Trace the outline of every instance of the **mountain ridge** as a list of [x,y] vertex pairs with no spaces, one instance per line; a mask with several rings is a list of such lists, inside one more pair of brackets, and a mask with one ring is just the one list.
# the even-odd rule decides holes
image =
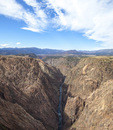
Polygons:
[[69,54],[76,55],[113,55],[113,49],[104,49],[91,51],[87,51],[83,50],[84,51],[74,50],[66,50],[50,49],[44,49],[33,47],[26,48],[28,47],[24,48],[0,48],[0,54],[3,55],[11,55],[26,54],[33,53],[37,55],[42,55],[40,54],[47,55],[58,55],[56,54],[63,55]]

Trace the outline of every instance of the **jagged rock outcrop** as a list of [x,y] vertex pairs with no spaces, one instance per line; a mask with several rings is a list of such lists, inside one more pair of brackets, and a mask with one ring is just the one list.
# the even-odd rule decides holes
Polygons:
[[59,94],[59,87],[62,81],[63,77],[63,76],[60,72],[60,71],[53,67],[51,67],[42,61],[31,58],[12,56],[0,56],[0,127],[15,130],[26,130],[37,130],[35,129],[44,130],[57,130],[58,126],[58,118],[57,114]]
[[[82,58],[76,66],[71,69],[70,74],[68,74],[66,79],[65,82],[68,86],[67,94],[63,96],[65,100],[64,111],[64,129],[71,130],[102,130],[107,129],[112,130],[113,128],[112,122],[113,120],[113,86],[113,59],[110,57],[92,57],[90,58]],[[83,102],[79,105],[80,111],[76,111],[77,107],[78,107],[75,100],[79,96],[82,101]],[[69,121],[71,121],[70,125],[69,127]]]
[[55,56],[54,56],[52,57],[47,57],[43,58],[44,62],[48,63],[50,65],[54,66],[59,69],[60,69],[60,70],[63,74],[64,75],[68,75],[68,71],[69,73],[72,67],[73,69],[73,67],[77,65],[76,64],[79,62],[80,58],[81,57],[75,57],[69,56],[65,57],[57,56],[59,57]]
[[84,57],[78,58],[70,58],[68,61],[66,57],[56,58],[47,58],[45,61],[49,64],[55,66],[60,69],[62,73],[67,76],[66,77],[65,82],[63,88],[63,129],[66,130],[102,130],[106,129],[112,130],[113,128],[113,123],[112,125],[113,119],[113,79],[113,57],[106,57],[102,56],[104,57],[90,57],[82,58]]
[[95,91],[88,97],[86,101],[86,105],[83,111],[79,117],[79,119],[74,123],[70,129],[71,130],[75,130],[73,129],[80,130],[112,130],[113,128],[113,80],[110,80],[106,81],[107,82],[101,84],[100,88]]
[[68,90],[68,94],[69,94],[75,97],[75,96],[79,96],[83,99],[85,99],[94,91],[99,87],[102,82],[106,82],[108,80],[113,79],[113,60],[108,57],[109,58],[90,57],[92,58],[82,58],[76,66],[72,68],[66,79],[66,84],[68,84],[69,85]]
[[[31,58],[10,56],[0,56],[0,129],[6,129],[29,130],[33,129],[46,130],[57,130],[58,126],[58,118],[57,114],[59,95],[59,88],[61,83],[63,79],[63,75],[55,68],[47,64],[42,61]],[[69,59],[65,57],[61,57],[50,60],[46,59],[48,63],[60,69],[62,73],[66,76],[65,82],[63,86],[63,98],[62,102],[63,116],[63,130],[113,130],[113,57],[96,57],[78,58],[73,58]]]
[[74,123],[78,118],[83,110],[85,106],[85,104],[84,100],[83,100],[79,97],[68,97],[65,108],[64,109],[63,118],[65,119],[63,121],[65,125],[63,129],[66,129]]
[[[28,130],[32,130],[30,129],[36,130],[34,129],[46,130],[44,126],[40,121],[35,119],[28,113],[19,105],[16,102],[15,104],[0,98],[0,124],[2,124],[6,127],[7,125],[7,128],[4,129],[6,129],[10,128],[12,130],[21,130],[19,129],[23,130],[27,129]],[[3,129],[3,125],[0,129],[2,130]]]

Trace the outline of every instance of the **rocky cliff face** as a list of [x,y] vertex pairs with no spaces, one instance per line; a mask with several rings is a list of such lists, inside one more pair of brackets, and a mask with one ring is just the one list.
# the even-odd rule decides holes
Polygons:
[[72,130],[75,129],[79,130],[83,129],[88,130],[112,130],[113,128],[113,80],[110,80],[106,81],[107,82],[101,84],[99,88],[100,89],[95,90],[91,95],[87,97],[86,103],[84,109],[81,113],[78,119],[74,124],[73,122],[73,125],[68,129]]
[[64,107],[64,129],[73,130],[102,130],[107,129],[112,130],[113,128],[113,86],[113,59],[108,57],[109,58],[101,57],[94,57],[92,58],[82,58],[76,66],[71,69],[70,74],[68,74],[65,83],[68,85],[67,96],[66,98],[64,94],[64,98],[65,102],[66,103]]
[[48,63],[59,68],[64,75],[66,75],[65,83],[63,87],[63,116],[63,129],[66,130],[112,130],[113,128],[113,57],[96,57],[78,58],[74,57],[70,58],[62,57],[60,58],[49,58],[45,60]]
[[59,87],[62,81],[63,77],[63,76],[60,72],[60,71],[53,67],[51,67],[42,61],[31,58],[12,56],[0,56],[0,128],[2,129],[21,130],[37,130],[35,129],[44,130],[57,130],[58,126],[58,118],[57,114],[59,94]]
[[59,89],[61,82],[62,84],[63,76],[56,67],[60,69],[62,73],[66,76],[65,82],[63,86],[62,112],[63,118],[63,130],[113,130],[113,57],[91,57],[87,58],[71,57],[50,58],[44,60],[48,63],[53,66],[50,66],[42,61],[31,58],[23,57],[4,56],[0,56],[0,129],[23,130],[37,130],[35,129],[44,130],[58,130],[58,115],[57,115],[59,95]]
[[75,65],[79,62],[80,58],[81,57],[71,57],[73,56],[61,57],[54,56],[52,57],[46,57],[42,60],[52,66],[54,66],[59,69],[61,70],[59,71],[61,71],[63,75],[68,75],[68,71],[69,73],[71,69],[75,66],[77,66]]

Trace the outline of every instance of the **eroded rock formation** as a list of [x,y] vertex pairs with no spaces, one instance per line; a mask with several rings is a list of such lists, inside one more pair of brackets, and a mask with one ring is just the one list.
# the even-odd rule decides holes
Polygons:
[[[51,59],[46,59],[46,62],[52,65],[54,65],[62,71],[66,76],[65,82],[63,88],[63,130],[112,130],[113,128],[113,57],[106,57],[103,56],[99,57],[94,57],[78,58],[76,59],[72,58],[71,61],[72,59],[71,63],[69,59],[69,61],[64,57],[57,59],[59,60],[53,58]],[[63,67],[63,66],[67,68],[64,72]]]
[[0,121],[1,127],[5,127],[10,129],[13,130],[28,130],[34,130],[38,129],[41,130],[57,130],[58,126],[58,120],[57,111],[58,107],[59,87],[62,82],[63,76],[55,67],[51,67],[42,61],[31,58],[22,57],[8,56],[0,56]]
[[[112,58],[106,57],[108,58],[102,57],[94,57],[92,58],[82,58],[76,66],[71,69],[70,73],[67,77],[65,82],[68,84],[67,97],[65,101],[64,114],[64,129],[71,130],[102,130],[107,129],[112,130],[113,128],[113,86],[113,62]],[[69,121],[71,121],[70,126],[69,125]],[[67,116],[65,119],[65,115]],[[67,125],[68,122],[68,127]]]
[[58,130],[58,114],[57,114],[59,98],[59,88],[63,80],[63,76],[58,69],[54,68],[56,67],[59,68],[64,75],[67,75],[62,89],[63,91],[62,105],[63,125],[62,129],[65,130],[113,130],[113,57],[92,57],[82,58],[78,57],[69,59],[65,57],[49,59],[46,59],[46,62],[53,66],[50,66],[42,61],[31,58],[22,57],[4,56],[0,56],[0,129],[25,130],[37,129],[42,130]]

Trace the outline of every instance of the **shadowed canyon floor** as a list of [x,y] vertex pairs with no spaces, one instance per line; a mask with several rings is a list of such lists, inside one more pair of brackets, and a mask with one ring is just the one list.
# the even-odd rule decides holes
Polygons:
[[66,76],[65,81],[62,87],[62,95],[61,112],[63,120],[62,121],[62,130],[113,130],[113,57],[59,57],[48,57],[42,60],[27,57],[15,56],[0,56],[0,130],[36,130],[58,130],[58,120],[59,122],[58,113],[60,87],[63,81],[64,75]]

